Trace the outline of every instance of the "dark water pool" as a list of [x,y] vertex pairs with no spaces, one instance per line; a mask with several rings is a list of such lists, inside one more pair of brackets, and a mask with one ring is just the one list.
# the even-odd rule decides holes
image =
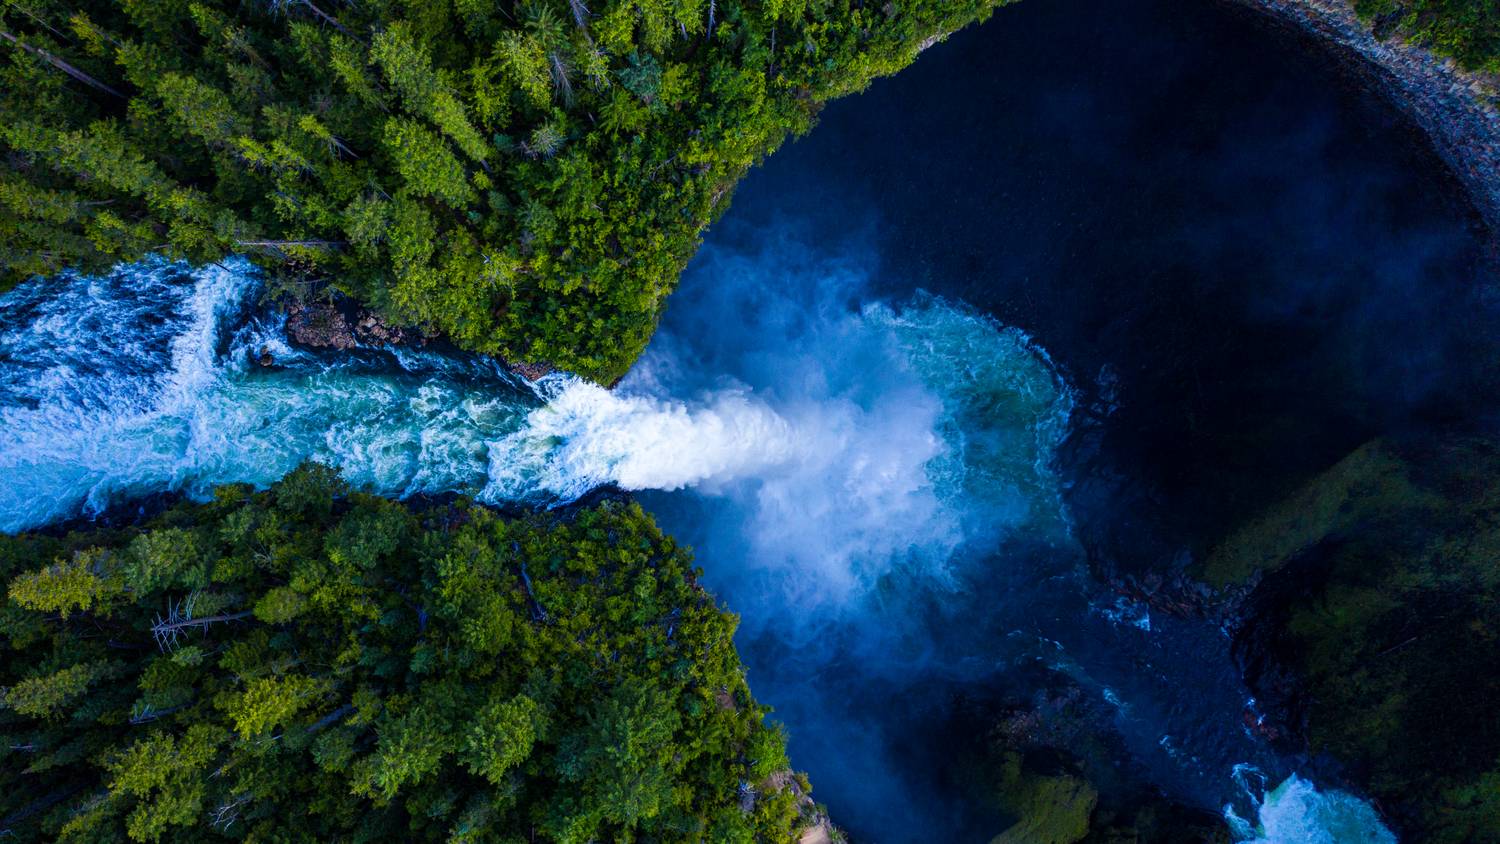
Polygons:
[[773,219],[794,219],[820,242],[843,234],[875,250],[882,288],[895,296],[915,286],[955,296],[1031,333],[1085,385],[1113,378],[1122,399],[1109,436],[1131,456],[1126,473],[1170,498],[1191,494],[1199,503],[1169,517],[1175,532],[1206,536],[1317,465],[1328,465],[1376,432],[1403,425],[1453,421],[1481,414],[1495,393],[1493,275],[1482,263],[1484,232],[1457,183],[1412,125],[1342,60],[1228,2],[1047,0],[1000,9],[987,25],[952,37],[900,75],[829,108],[815,133],[783,150],[745,183],[715,240]]
[[[1496,394],[1494,298],[1482,227],[1455,181],[1410,124],[1343,60],[1233,4],[1190,0],[1027,0],[930,50],[910,69],[826,110],[820,126],[751,174],[708,239],[706,255],[805,254],[856,267],[871,279],[861,296],[903,300],[920,288],[965,302],[1031,335],[1078,391],[1074,435],[1058,457],[1077,548],[1007,549],[967,571],[957,592],[900,599],[926,603],[921,641],[942,659],[876,666],[855,647],[793,644],[753,617],[760,609],[723,575],[737,549],[716,543],[703,502],[683,494],[646,495],[668,529],[696,546],[711,583],[756,633],[741,636],[753,688],[790,727],[793,765],[810,771],[818,796],[860,841],[988,840],[1005,822],[955,793],[951,768],[955,746],[976,740],[973,701],[1016,689],[1018,667],[1058,642],[1089,689],[1126,698],[1132,714],[1117,723],[1130,754],[1129,774],[1189,805],[1215,811],[1233,794],[1228,769],[1237,761],[1291,770],[1240,727],[1244,697],[1222,636],[1208,624],[1157,619],[1151,632],[1112,622],[1088,606],[1106,599],[1099,575],[1136,580],[1182,568],[1232,526],[1373,436],[1416,428],[1488,425]],[[719,258],[690,266],[662,331],[712,361],[720,342],[697,302],[718,283]]]

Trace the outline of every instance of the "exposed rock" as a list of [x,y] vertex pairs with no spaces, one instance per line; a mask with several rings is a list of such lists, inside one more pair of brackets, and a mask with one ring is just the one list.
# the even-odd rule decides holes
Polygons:
[[919,54],[944,41],[951,33],[946,31],[938,31],[919,41],[915,48],[915,53]]
[[1222,624],[1230,623],[1239,598],[1253,583],[1243,589],[1216,589],[1180,570],[1166,572],[1149,571],[1126,573],[1096,565],[1093,570],[1117,593],[1152,610],[1184,618],[1201,618],[1210,619]]
[[312,348],[328,348],[346,350],[362,346],[405,345],[424,346],[430,341],[431,337],[413,328],[390,325],[369,310],[342,299],[331,301],[307,302],[296,301],[287,306],[286,333],[293,343]]
[[529,381],[535,381],[557,370],[549,364],[541,363],[507,362],[507,369]]
[[717,704],[720,708],[729,711],[738,711],[738,705],[734,697],[727,688],[721,688],[715,692],[714,697]]
[[[413,327],[392,325],[370,310],[341,296],[331,300],[309,301],[293,301],[286,306],[286,333],[291,342],[302,347],[343,351],[362,347],[407,346],[423,347],[436,340],[436,336]],[[505,362],[507,369],[528,381],[535,381],[557,370],[547,363]]]
[[[400,328],[394,328],[383,323],[372,314],[366,313],[354,326],[355,335],[362,343],[375,343],[395,345],[410,342],[405,331]],[[420,336],[417,341],[419,345],[424,341]]]
[[296,344],[312,348],[329,348],[345,350],[355,347],[357,343],[341,310],[333,303],[309,303],[300,301],[291,303],[287,308],[286,332],[289,339]]
[[1275,747],[1286,747],[1296,742],[1296,737],[1283,726],[1286,720],[1268,716],[1262,709],[1259,701],[1253,700],[1242,711],[1242,724],[1247,731]]
[[1286,748],[1325,754],[1341,763],[1343,775],[1376,797],[1407,840],[1451,842],[1500,840],[1500,585],[1500,442],[1475,437],[1452,436],[1412,441],[1370,442],[1232,535],[1208,557],[1208,575],[1222,581],[1245,576],[1256,583],[1239,608],[1233,643],[1235,658],[1258,701],[1246,724]]
[[798,844],[829,844],[846,841],[843,832],[837,828],[823,809],[815,803],[810,794],[810,784],[804,775],[788,770],[772,773],[757,789],[746,789],[751,801],[749,807],[741,807],[748,811],[753,810],[755,800],[773,796],[778,797],[791,796],[803,821],[798,840]]
[[1399,38],[1380,39],[1368,23],[1359,19],[1350,0],[1234,0],[1243,5],[1270,13],[1273,17],[1358,57],[1368,75],[1390,98],[1411,115],[1431,138],[1436,149],[1466,186],[1494,238],[1500,238],[1500,126],[1500,78],[1466,71],[1451,60]]

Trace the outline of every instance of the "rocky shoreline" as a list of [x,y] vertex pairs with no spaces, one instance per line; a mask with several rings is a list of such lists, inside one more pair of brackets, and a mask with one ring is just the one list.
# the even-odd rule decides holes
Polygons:
[[[343,351],[360,347],[401,346],[421,348],[441,340],[441,336],[418,328],[393,325],[371,310],[344,297],[314,301],[294,300],[283,306],[286,317],[285,331],[289,341],[300,347]],[[545,364],[505,362],[506,369],[529,381],[535,381],[556,370]],[[261,365],[274,365],[274,360],[266,350],[257,359]]]
[[425,346],[433,337],[420,331],[389,325],[368,309],[346,300],[320,301],[322,302],[294,301],[286,306],[286,332],[289,339],[296,344],[310,348],[329,348],[342,351],[362,346],[381,345],[394,345]]
[[1256,586],[1241,606],[1240,626],[1232,632],[1234,657],[1261,710],[1254,726],[1275,744],[1293,751],[1307,750],[1338,761],[1342,776],[1376,798],[1389,819],[1412,840],[1493,840],[1500,812],[1500,733],[1493,728],[1493,702],[1500,693],[1500,649],[1495,628],[1495,554],[1500,542],[1495,516],[1500,498],[1500,443],[1493,437],[1451,433],[1434,436],[1370,441],[1222,543],[1200,572],[1210,583],[1242,580],[1254,569]]
[[[1236,667],[1253,696],[1243,712],[1244,729],[1319,771],[1320,781],[1368,796],[1403,840],[1493,840],[1500,811],[1500,735],[1491,726],[1499,650],[1494,626],[1495,476],[1497,445],[1493,438],[1448,432],[1367,443],[1204,551],[1163,565],[1123,565],[1106,553],[1090,553],[1093,573],[1114,592],[1159,613],[1211,621],[1229,638]],[[1500,266],[1500,78],[1477,74],[1398,36],[1384,39],[1343,0],[1227,0],[1233,5],[1323,48],[1356,82],[1395,103],[1448,167],[1480,220],[1491,266]]]
[[1370,25],[1359,18],[1349,0],[1229,0],[1235,4],[1267,14],[1275,21],[1295,28],[1337,52],[1343,53],[1430,136],[1433,146],[1463,184],[1489,231],[1492,254],[1500,253],[1500,80],[1464,70],[1453,61],[1398,37],[1381,39]]
[[[1369,23],[1358,18],[1349,0],[1223,0],[1319,44],[1364,82],[1373,84],[1411,118],[1456,175],[1486,225],[1493,255],[1500,259],[1500,78],[1466,71],[1451,60],[1398,37],[1381,39]],[[1199,574],[1169,566],[1122,567],[1103,554],[1094,554],[1094,574],[1114,592],[1149,609],[1181,617],[1208,619],[1232,634],[1245,624],[1248,607],[1264,572],[1253,569],[1231,582],[1206,583]],[[1104,544],[1118,543],[1119,537],[1104,537]],[[1141,543],[1143,538],[1133,535],[1132,542]]]

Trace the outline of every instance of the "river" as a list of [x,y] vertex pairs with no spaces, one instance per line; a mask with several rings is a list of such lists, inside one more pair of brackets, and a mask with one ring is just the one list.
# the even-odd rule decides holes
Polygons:
[[198,269],[149,260],[98,278],[66,276],[20,286],[0,303],[0,529],[15,531],[100,512],[168,489],[199,497],[222,482],[268,483],[309,457],[339,465],[353,483],[394,496],[462,492],[500,505],[554,507],[605,485],[634,491],[670,532],[695,547],[709,585],[743,619],[738,639],[753,690],[788,725],[793,765],[809,771],[818,797],[859,842],[988,840],[1010,821],[957,785],[953,761],[981,737],[996,703],[1047,695],[1059,677],[1105,711],[1123,779],[1233,823],[1238,837],[1271,841],[1393,841],[1367,803],[1316,785],[1320,761],[1279,756],[1243,726],[1253,708],[1218,627],[1122,600],[1104,582],[1178,570],[1240,520],[1379,432],[1478,420],[1494,405],[1493,318],[1480,225],[1450,176],[1405,120],[1338,63],[1232,6],[1174,0],[1025,2],[929,51],[913,68],[827,110],[820,127],[752,173],[688,270],[647,355],[614,392],[560,374],[529,385],[493,363],[434,348],[309,352],[287,344],[279,316],[260,303],[257,273],[238,258]]

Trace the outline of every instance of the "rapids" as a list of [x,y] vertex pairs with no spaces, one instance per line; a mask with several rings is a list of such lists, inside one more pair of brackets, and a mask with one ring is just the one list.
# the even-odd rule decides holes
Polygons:
[[[1122,624],[1114,610],[1088,605],[1055,462],[1075,407],[1076,395],[1045,352],[1023,333],[956,303],[921,293],[895,304],[869,298],[867,269],[850,259],[805,260],[817,250],[779,248],[745,254],[708,247],[702,262],[723,284],[684,299],[678,321],[744,312],[738,330],[666,332],[615,392],[562,374],[527,384],[493,362],[440,351],[372,347],[335,355],[299,350],[287,342],[279,315],[261,305],[258,272],[239,258],[199,269],[152,258],[99,276],[69,275],[27,283],[0,300],[0,529],[15,531],[100,512],[133,498],[168,490],[203,499],[221,482],[268,484],[305,459],[335,464],[355,486],[395,496],[456,492],[499,504],[557,506],[605,485],[641,492],[674,531],[705,540],[710,581],[743,616],[748,659],[771,652],[803,673],[767,677],[770,697],[786,701],[795,750],[840,738],[819,753],[864,760],[864,796],[851,801],[857,814],[897,792],[920,788],[874,744],[859,747],[860,717],[827,693],[834,686],[857,698],[925,677],[937,688],[983,680],[1005,661],[1044,660],[1119,708],[1121,723],[1149,756],[1166,747],[1163,774],[1216,782],[1208,794],[1228,794],[1230,754],[1256,752],[1254,746],[1213,740],[1238,690],[1224,677],[1193,681],[1218,690],[1186,720],[1154,697],[1164,692],[1117,674],[1152,640],[1149,617]],[[1313,801],[1293,781],[1258,803],[1248,790],[1238,803],[1259,808],[1266,831]],[[1008,583],[990,622],[945,631],[996,583]],[[897,823],[894,841],[911,836]]]
[[1494,411],[1493,296],[1481,282],[1474,224],[1445,172],[1396,114],[1334,62],[1221,6],[1177,0],[1051,0],[1002,9],[991,23],[933,49],[912,69],[824,112],[822,126],[750,177],[686,274],[647,355],[614,392],[560,374],[530,385],[491,362],[439,350],[365,348],[337,356],[292,348],[245,261],[191,269],[159,260],[27,283],[0,298],[0,531],[44,526],[167,490],[201,498],[218,482],[269,483],[306,458],[332,462],[357,486],[396,496],[457,492],[497,503],[550,508],[604,485],[633,490],[670,533],[695,547],[708,584],[742,620],[738,641],[754,692],[788,724],[793,765],[809,771],[818,796],[859,841],[988,840],[1005,822],[953,794],[949,763],[988,723],[964,722],[957,702],[988,699],[1030,665],[1065,675],[1107,711],[1130,757],[1121,769],[1182,804],[1223,815],[1238,838],[1266,842],[1394,840],[1368,802],[1328,787],[1316,760],[1283,758],[1244,728],[1249,702],[1221,631],[1124,601],[1089,577],[1087,564],[1113,554],[1117,571],[1157,570],[1375,435]]

